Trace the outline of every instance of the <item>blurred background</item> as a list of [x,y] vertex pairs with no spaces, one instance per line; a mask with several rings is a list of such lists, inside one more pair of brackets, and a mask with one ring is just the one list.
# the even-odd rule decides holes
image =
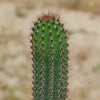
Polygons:
[[43,9],[47,7],[56,7],[64,18],[63,19],[70,32],[70,37],[69,35],[70,40],[69,42],[70,48],[69,46],[70,57],[69,66],[70,64],[69,73],[69,100],[100,100],[100,0],[0,0],[0,100],[31,100],[32,98],[31,94],[32,90],[31,91],[32,85],[32,70],[31,63],[32,65],[31,59],[30,52],[29,46],[25,45],[29,43],[25,41],[29,40],[28,39],[28,35],[26,34],[30,34],[29,30],[31,21],[32,20],[32,16],[36,14],[37,13],[33,13],[33,11],[37,11],[37,9]]

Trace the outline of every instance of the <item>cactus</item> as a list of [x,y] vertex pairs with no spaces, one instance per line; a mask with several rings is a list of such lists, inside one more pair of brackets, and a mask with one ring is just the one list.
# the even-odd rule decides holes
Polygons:
[[64,28],[62,23],[61,25],[59,18],[54,17],[56,16],[47,15],[43,15],[43,16],[38,18],[38,20],[34,23],[34,27],[32,27],[32,34],[31,32],[32,40],[31,39],[32,46],[31,46],[33,58],[32,59],[33,63],[32,67],[33,66],[33,86],[32,90],[33,90],[32,96],[33,94],[33,100],[66,100],[67,96],[68,89],[67,88],[68,84],[67,79],[68,81],[68,39],[67,32]]

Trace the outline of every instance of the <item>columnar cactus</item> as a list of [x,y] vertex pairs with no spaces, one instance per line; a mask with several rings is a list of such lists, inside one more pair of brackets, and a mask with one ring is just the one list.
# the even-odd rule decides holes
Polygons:
[[67,96],[66,94],[68,91],[67,87],[68,85],[68,81],[67,83],[68,77],[68,41],[67,32],[68,31],[64,30],[63,24],[61,24],[59,18],[54,17],[56,16],[46,15],[41,16],[43,17],[38,18],[38,19],[34,24],[32,29],[32,33],[31,34],[32,38],[31,42],[32,44],[31,49],[32,47],[32,51],[33,59],[32,57],[33,65],[33,90],[32,88],[33,92],[32,94],[33,96],[33,100],[66,100]]

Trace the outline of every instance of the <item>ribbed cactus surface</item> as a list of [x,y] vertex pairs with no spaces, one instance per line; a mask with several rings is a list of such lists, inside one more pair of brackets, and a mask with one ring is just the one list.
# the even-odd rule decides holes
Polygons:
[[33,60],[32,58],[33,64],[33,95],[33,100],[66,100],[67,96],[66,94],[68,90],[67,91],[68,82],[67,84],[68,74],[68,40],[67,42],[68,38],[66,32],[64,29],[63,24],[60,23],[59,19],[55,18],[57,17],[47,16],[46,15],[38,19],[38,21],[34,23],[34,27],[32,29],[32,48],[31,46],[32,50]]

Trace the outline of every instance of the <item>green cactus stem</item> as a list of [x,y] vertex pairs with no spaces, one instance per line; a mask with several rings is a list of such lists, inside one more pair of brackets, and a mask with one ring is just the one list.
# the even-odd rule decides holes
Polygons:
[[33,59],[32,57],[33,65],[33,89],[32,87],[33,93],[33,100],[66,100],[67,96],[66,94],[68,91],[67,87],[68,85],[67,81],[68,79],[68,42],[67,31],[64,30],[63,24],[60,23],[60,20],[53,16],[47,15],[43,15],[45,16],[40,17],[37,22],[34,23],[34,27],[32,28],[32,32],[31,34],[32,38],[31,42],[32,44],[31,49],[32,47],[32,51]]

